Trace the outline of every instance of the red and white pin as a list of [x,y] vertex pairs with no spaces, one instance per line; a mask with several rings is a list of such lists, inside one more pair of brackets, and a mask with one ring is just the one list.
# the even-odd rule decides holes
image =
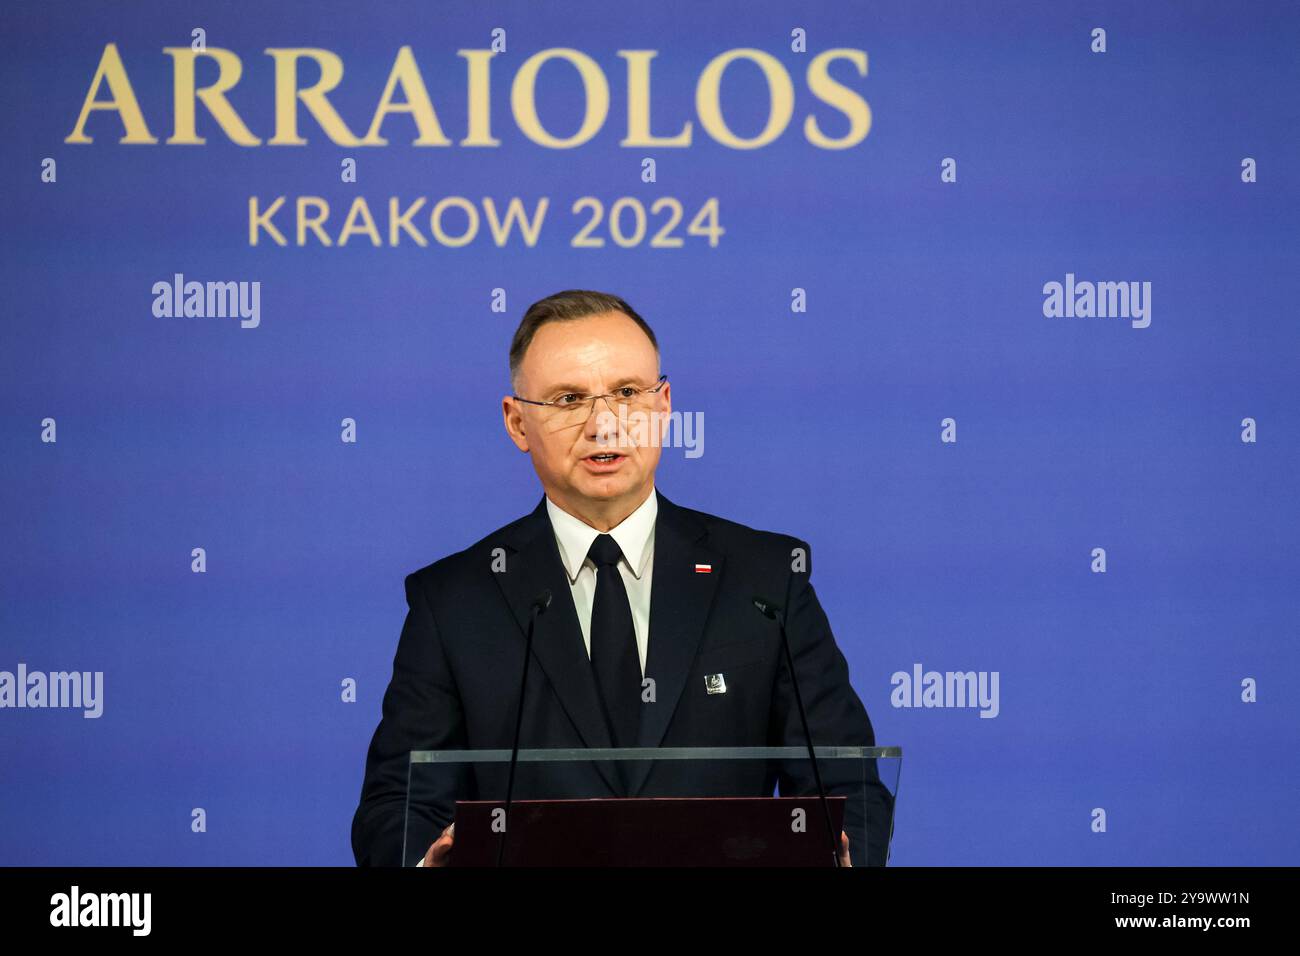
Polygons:
[[712,564],[707,564],[695,563],[694,567],[695,573],[711,573],[712,569]]

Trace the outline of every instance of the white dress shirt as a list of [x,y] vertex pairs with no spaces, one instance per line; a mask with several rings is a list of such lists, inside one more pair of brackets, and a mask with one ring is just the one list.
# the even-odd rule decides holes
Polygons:
[[[631,609],[641,668],[644,677],[647,657],[655,524],[657,515],[657,495],[653,486],[646,500],[609,532],[621,549],[624,557],[616,565],[625,585]],[[546,506],[570,588],[587,652],[590,658],[590,630],[597,570],[587,556],[591,546],[600,531],[555,505],[548,496]],[[416,865],[424,867],[422,858]]]
[[[624,583],[630,605],[642,674],[644,675],[647,657],[655,524],[657,515],[657,496],[653,486],[645,501],[609,532],[624,554],[617,566]],[[560,508],[547,497],[546,505],[569,582],[586,649],[590,657],[590,629],[597,571],[587,555],[595,539],[601,532]]]

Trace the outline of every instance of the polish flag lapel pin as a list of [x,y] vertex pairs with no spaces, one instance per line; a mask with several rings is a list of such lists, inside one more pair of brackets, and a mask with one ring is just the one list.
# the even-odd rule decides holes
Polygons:
[[695,563],[694,567],[695,573],[711,573],[712,569],[712,564]]

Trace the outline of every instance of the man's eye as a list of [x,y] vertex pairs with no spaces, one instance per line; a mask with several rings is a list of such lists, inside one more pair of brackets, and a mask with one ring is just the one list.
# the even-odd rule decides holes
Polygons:
[[631,398],[640,390],[631,386],[625,386],[617,390],[626,398]]
[[575,404],[578,400],[581,397],[575,393],[567,393],[557,398],[557,404],[564,405],[568,405]]

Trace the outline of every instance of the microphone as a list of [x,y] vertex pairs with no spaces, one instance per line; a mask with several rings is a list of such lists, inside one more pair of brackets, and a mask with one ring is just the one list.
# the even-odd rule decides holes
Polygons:
[[840,839],[834,831],[826,793],[815,756],[813,744],[808,725],[806,711],[802,698],[780,607],[762,597],[756,596],[752,600],[756,608],[766,617],[777,622],[780,631],[786,662],[789,669],[809,755],[830,841],[835,866],[840,868]]
[[523,670],[518,698],[516,724],[509,767],[505,806],[505,826],[498,849],[496,867],[502,867],[510,827],[509,818],[522,724],[523,705],[536,620],[549,607],[552,597],[550,589],[544,589],[531,601],[529,622],[527,630]]

